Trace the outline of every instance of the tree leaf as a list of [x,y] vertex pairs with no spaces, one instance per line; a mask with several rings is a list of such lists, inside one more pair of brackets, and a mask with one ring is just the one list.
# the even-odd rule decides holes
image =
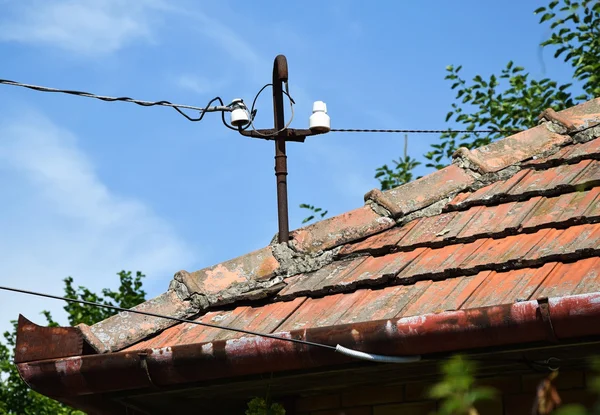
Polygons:
[[539,23],[542,23],[551,19],[556,16],[555,15],[554,13],[545,13],[540,19]]

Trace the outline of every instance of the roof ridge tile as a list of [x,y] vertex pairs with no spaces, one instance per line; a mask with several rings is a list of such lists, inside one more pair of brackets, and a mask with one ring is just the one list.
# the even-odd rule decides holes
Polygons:
[[556,112],[551,109],[545,110],[540,116],[540,121],[543,122],[546,120],[551,123],[553,128],[571,134],[576,142],[584,142],[597,137],[596,127],[600,126],[600,98],[596,98],[591,100],[561,111]]
[[522,167],[537,169],[545,169],[555,167],[561,164],[575,164],[587,159],[600,159],[600,138],[596,138],[583,143],[578,143],[568,146],[563,147],[555,153],[545,158],[536,158],[523,164]]
[[203,309],[214,306],[227,304],[239,300],[264,298],[274,291],[280,289],[278,285],[283,279],[280,275],[280,263],[275,256],[270,246],[268,246],[242,256],[190,273],[182,270],[175,275],[174,280],[184,286],[187,292],[183,294],[189,296],[199,309]]
[[292,248],[298,251],[306,253],[313,253],[328,250],[344,244],[365,238],[388,229],[396,225],[395,221],[390,217],[381,215],[368,205],[339,215],[326,219],[296,230],[292,231],[290,235]]
[[567,135],[557,134],[549,129],[546,122],[533,128],[526,130],[489,144],[472,150],[462,147],[457,150],[453,155],[454,163],[471,169],[481,174],[496,172],[529,159],[535,156],[553,151],[564,145],[572,143],[572,138]]
[[[82,330],[82,334],[88,343],[99,353],[114,352],[133,344],[155,333],[177,324],[174,320],[126,312],[121,312]],[[182,300],[174,290],[170,289],[168,291],[156,297],[134,307],[131,309],[179,318],[185,318],[200,311],[189,301]]]
[[[378,189],[374,189],[365,194],[365,202],[371,201],[382,206],[392,213],[393,218],[398,218],[427,207],[443,199],[456,194],[466,189],[475,182],[476,176],[472,174],[468,171],[454,164],[453,164],[423,177],[395,188],[382,192]],[[423,189],[429,189],[425,193]]]
[[551,108],[545,109],[539,117],[541,125],[518,133],[484,146],[472,150],[462,147],[457,150],[454,155],[455,162],[483,174],[500,170],[544,153],[554,152],[563,146],[575,142],[586,142],[597,137],[599,131],[596,131],[600,125],[600,97],[574,107],[558,112]]

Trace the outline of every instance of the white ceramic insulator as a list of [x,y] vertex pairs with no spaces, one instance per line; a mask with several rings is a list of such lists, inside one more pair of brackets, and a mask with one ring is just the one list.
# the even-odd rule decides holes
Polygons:
[[327,109],[326,104],[322,101],[316,101],[313,105],[313,113],[309,119],[309,127],[311,131],[320,132],[329,132],[331,128],[330,123],[330,118],[327,113]]

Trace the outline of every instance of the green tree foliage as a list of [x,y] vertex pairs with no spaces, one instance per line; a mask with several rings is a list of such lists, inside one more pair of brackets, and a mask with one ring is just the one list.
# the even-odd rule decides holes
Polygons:
[[298,205],[302,209],[306,209],[310,212],[308,217],[304,218],[302,222],[302,225],[311,221],[316,217],[323,218],[327,215],[328,211],[326,209],[325,212],[322,208],[313,206],[314,205],[304,204],[305,203]]
[[391,168],[386,164],[376,169],[376,173],[375,178],[379,180],[381,190],[388,190],[409,182],[413,180],[413,175],[412,170],[422,163],[417,161],[409,156],[405,156],[397,160],[391,160],[395,165]]
[[[4,333],[4,343],[0,342],[0,415],[16,414],[23,415],[77,415],[81,413],[33,391],[22,381],[14,364],[12,352],[16,343],[16,322],[12,321],[14,330]],[[139,270],[134,276],[131,272],[122,271],[117,274],[120,280],[120,284],[118,290],[103,289],[101,294],[95,294],[85,287],[79,286],[75,289],[73,278],[69,277],[64,280],[65,297],[121,307],[130,308],[144,301],[146,293],[142,288],[142,281],[145,276]],[[68,303],[63,307],[67,313],[69,324],[73,326],[82,323],[90,325],[107,318],[116,313],[112,310],[72,303]],[[41,312],[45,316],[49,326],[58,326],[48,311]]]
[[593,0],[574,1],[566,0],[561,1],[553,0],[545,7],[541,7],[535,10],[535,14],[541,14],[540,23],[546,22],[550,24],[551,34],[550,38],[542,43],[542,47],[551,46],[555,48],[554,58],[562,57],[565,62],[570,64],[574,71],[573,78],[582,82],[586,97],[600,97],[600,91],[600,34],[599,30],[600,24],[600,2]]
[[429,392],[429,396],[434,399],[440,400],[439,407],[437,415],[474,415],[479,414],[475,408],[475,404],[480,401],[494,399],[497,394],[495,390],[488,387],[476,386],[474,375],[476,367],[474,362],[467,360],[460,356],[455,356],[442,364],[442,369],[443,377],[439,383],[435,384]]
[[[470,134],[444,133],[425,155],[426,167],[443,168],[451,161],[452,154],[461,146],[472,148],[488,144],[515,131],[531,128],[536,125],[538,115],[546,108],[561,110],[590,99],[600,96],[600,12],[600,2],[596,0],[573,1],[569,0],[554,0],[533,12],[540,15],[540,24],[550,26],[550,37],[541,43],[540,47],[554,50],[554,58],[561,58],[573,68],[573,77],[577,85],[571,83],[561,84],[548,78],[536,79],[522,67],[510,61],[499,73],[488,76],[477,75],[468,82],[461,74],[462,66],[448,65],[446,78],[456,92],[455,101],[446,117],[446,122],[450,122],[455,129],[474,130],[493,130],[499,132],[488,134]],[[394,179],[386,170],[384,175],[380,174],[382,168],[378,168],[376,177],[383,183]]]
[[[142,287],[142,279],[146,276],[138,271],[134,277],[130,271],[122,271],[117,274],[120,280],[120,284],[118,290],[103,289],[100,295],[92,292],[87,288],[80,286],[76,288],[73,285],[73,278],[69,277],[64,280],[65,286],[65,297],[73,299],[77,299],[125,308],[130,308],[144,301],[146,294]],[[117,313],[107,308],[91,307],[85,305],[74,303],[67,303],[64,308],[68,315],[69,324],[73,326],[82,323],[89,325],[95,324]]]
[[[441,364],[441,369],[443,376],[439,383],[435,384],[429,392],[430,398],[439,400],[438,410],[435,415],[480,415],[476,408],[477,404],[483,401],[496,399],[498,392],[493,388],[477,386],[475,378],[476,367],[475,363],[460,356],[454,356]],[[560,375],[558,371],[550,373],[541,380],[536,392],[531,395],[532,413],[542,415],[600,415],[600,398],[591,411],[580,404],[560,405],[560,396],[553,383]],[[589,365],[591,369],[588,384],[590,392],[600,397],[600,358],[592,358]]]
[[256,397],[247,403],[248,408],[245,412],[246,415],[285,415],[286,413],[285,409],[281,404],[268,402],[268,400],[260,397]]
[[456,102],[451,104],[452,110],[446,115],[446,121],[462,124],[461,129],[470,130],[490,130],[499,131],[491,134],[476,133],[460,134],[452,132],[443,133],[440,138],[440,142],[432,145],[432,150],[423,156],[428,160],[425,166],[441,169],[451,161],[451,157],[458,147],[476,148],[517,131],[527,129],[536,125],[538,115],[545,109],[551,107],[558,110],[573,106],[575,102],[568,91],[572,84],[559,85],[548,78],[540,80],[531,79],[530,74],[525,72],[523,67],[515,66],[511,60],[498,76],[493,74],[486,79],[477,74],[470,83],[462,78],[460,73],[462,66],[455,67],[451,65],[446,68],[447,72],[446,79],[452,82],[451,88],[456,90]]
[[408,136],[405,134],[404,141],[404,150],[403,157],[397,160],[392,160],[394,167],[390,169],[387,164],[377,168],[375,177],[380,183],[381,190],[388,190],[409,182],[413,180],[413,175],[412,170],[422,163],[420,163],[408,155]]

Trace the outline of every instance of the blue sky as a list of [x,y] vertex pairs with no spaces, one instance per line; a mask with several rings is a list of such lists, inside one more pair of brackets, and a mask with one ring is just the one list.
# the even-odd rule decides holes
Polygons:
[[[227,103],[238,96],[250,102],[259,88],[270,81],[273,58],[281,52],[288,57],[291,95],[296,99],[294,127],[306,129],[313,100],[326,101],[334,128],[387,128],[432,129],[447,128],[444,119],[454,97],[444,76],[447,64],[463,64],[465,76],[497,72],[510,60],[527,68],[533,76],[568,81],[570,70],[537,47],[548,34],[532,11],[544,2],[485,2],[472,0],[420,2],[394,1],[260,1],[72,0],[0,0],[0,78],[61,88],[202,106],[217,94]],[[174,272],[183,269],[194,271],[266,246],[277,231],[273,143],[245,138],[223,127],[217,114],[208,114],[201,123],[191,123],[169,108],[149,108],[0,86],[0,284],[60,294],[66,275],[95,290],[117,284],[116,272],[124,268],[147,273],[146,289],[151,297],[165,291]],[[401,154],[403,135],[332,133],[288,145],[291,228],[298,228],[305,213],[296,207],[303,202],[320,205],[334,215],[363,205],[363,194],[377,186],[373,170]],[[62,304],[0,292],[0,330],[20,312],[41,323],[40,309],[51,309],[60,319]],[[410,135],[409,153],[419,158],[438,137],[434,135]],[[271,103],[268,91],[259,101],[258,127],[272,127]]]

